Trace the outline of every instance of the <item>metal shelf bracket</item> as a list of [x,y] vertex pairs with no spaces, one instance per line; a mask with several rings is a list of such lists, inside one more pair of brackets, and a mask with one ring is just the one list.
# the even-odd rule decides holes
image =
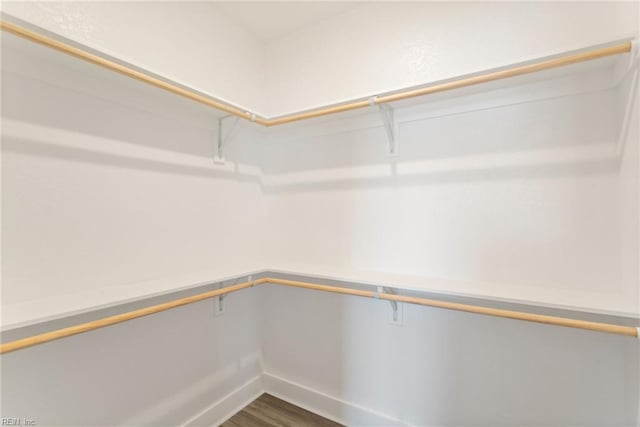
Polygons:
[[377,104],[377,97],[375,96],[369,99],[369,103],[372,108],[377,108],[378,111],[386,131],[389,148],[388,154],[391,156],[398,156],[399,152],[398,129],[398,123],[394,117],[394,110],[392,106],[388,104]]
[[[401,324],[402,320],[399,313],[399,305],[397,301],[389,300],[392,310],[392,319],[391,324]],[[374,298],[380,299],[380,294],[386,294],[397,295],[397,289],[389,287],[378,286]]]
[[[214,299],[214,316],[220,316],[224,314],[225,312],[225,304],[226,294],[222,294],[215,298]],[[222,282],[218,287],[218,289],[222,289],[224,288],[224,284]]]
[[[235,116],[228,115],[218,119],[217,133],[216,150],[214,157],[214,163],[219,164],[225,164],[224,152],[223,149],[228,142],[234,131],[239,120],[239,118]],[[223,125],[226,119],[231,118],[233,119],[230,126],[228,131],[225,134],[223,131]]]
[[632,46],[629,65],[624,75],[625,78],[631,73],[631,80],[629,90],[627,95],[623,119],[620,126],[616,148],[616,154],[621,162],[624,154],[625,145],[632,120],[632,114],[638,90],[638,82],[640,73],[639,69],[640,63],[640,45],[637,39],[632,42]]
[[[400,321],[399,316],[399,309],[398,302],[396,301],[389,301],[390,304],[393,312],[392,323],[396,323]],[[383,291],[388,294],[397,295],[397,289],[389,287],[383,287]]]

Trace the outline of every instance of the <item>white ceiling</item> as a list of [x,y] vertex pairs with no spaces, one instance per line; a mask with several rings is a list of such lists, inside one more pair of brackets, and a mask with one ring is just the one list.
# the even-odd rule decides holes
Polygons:
[[357,2],[326,2],[309,1],[287,2],[249,2],[237,1],[235,2],[215,2],[216,6],[225,14],[262,42],[266,43],[289,34],[300,28],[312,25],[323,20],[357,7]]

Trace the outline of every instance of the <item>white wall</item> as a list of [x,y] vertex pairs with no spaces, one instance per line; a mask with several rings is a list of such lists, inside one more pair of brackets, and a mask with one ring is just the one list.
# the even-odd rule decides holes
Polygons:
[[[261,197],[254,146],[238,137],[225,150],[229,162],[224,166],[213,165],[215,126],[218,114],[68,58],[5,34],[2,39],[2,321],[4,328],[160,293],[260,268],[259,225]],[[214,301],[206,301],[1,356],[1,417],[28,417],[40,425],[112,426],[117,425],[210,425],[238,409],[262,391],[261,349],[258,294],[247,290],[225,298],[226,314],[214,318]]]
[[[634,238],[626,239],[638,220],[632,213],[637,182],[637,145],[630,144],[621,171],[608,155],[619,130],[619,100],[614,90],[577,91],[574,97],[550,99],[532,97],[524,103],[469,113],[463,108],[523,99],[521,92],[544,95],[549,88],[536,85],[476,95],[401,110],[401,157],[387,158],[385,136],[375,116],[359,116],[334,122],[313,122],[311,131],[293,127],[265,135],[245,133],[226,149],[229,165],[212,166],[215,115],[115,76],[96,74],[79,64],[3,46],[3,138],[2,155],[3,323],[13,325],[267,267],[394,284],[636,314],[640,301],[633,273]],[[260,352],[269,378],[296,389],[296,383],[333,401],[341,399],[411,424],[478,425],[548,424],[567,425],[628,425],[638,414],[638,343],[622,337],[408,306],[404,307],[405,327],[390,326],[388,303],[293,289],[267,287],[230,296],[227,314],[213,319],[210,301],[2,356],[3,415],[29,415],[46,423],[97,424],[180,424],[262,373]],[[608,40],[634,19],[623,5],[612,16],[598,4],[588,7],[586,23],[598,15],[597,31],[577,32],[579,21],[558,45],[535,41],[520,59],[515,45],[498,51],[489,64],[469,55],[469,69],[424,67],[423,72],[459,73]],[[105,37],[103,45],[92,45],[181,81],[180,73],[151,53],[148,62],[133,61],[144,38],[128,45]],[[123,16],[121,6],[102,4],[95,6],[71,5],[79,11],[100,10],[96,19],[114,18],[95,27],[114,37],[112,25]],[[344,77],[354,92],[388,89],[378,85],[394,71],[383,67],[374,79],[360,82]],[[286,49],[287,38],[280,48],[301,56],[296,84],[322,76],[312,73],[304,51]],[[436,74],[409,73],[384,82],[401,85],[438,78]],[[340,91],[327,86],[305,98],[312,103],[332,102]],[[285,95],[271,110],[304,107],[296,97]],[[129,5],[138,8],[159,8],[150,21],[173,13],[172,5]],[[33,18],[34,23],[61,26],[69,37],[85,30]],[[523,21],[532,11],[571,5],[526,5]],[[384,13],[388,5],[362,5],[371,16]],[[481,22],[497,39],[506,27]],[[402,5],[402,11],[427,19],[414,9],[430,5]],[[354,132],[351,120],[370,123]],[[237,76],[222,75],[223,86]],[[353,57],[355,75],[362,61]],[[426,120],[444,110],[448,116]],[[91,45],[91,37],[76,39]]]
[[[553,91],[534,81],[515,92],[508,89],[409,108],[400,130],[402,156],[392,161],[384,155],[386,137],[380,128],[335,132],[335,121],[314,122],[315,131],[292,127],[270,133],[250,135],[230,145],[241,165],[217,169],[211,163],[216,115],[108,73],[24,42],[14,52],[4,76],[3,173],[5,264],[5,319],[12,323],[96,304],[147,294],[258,268],[269,267],[356,279],[637,314],[637,280],[633,276],[633,242],[618,239],[630,227],[617,218],[625,212],[616,169],[599,157],[617,138],[619,117],[615,94],[606,91],[597,74],[579,79],[575,97],[553,98]],[[511,62],[608,40],[632,32],[637,23],[636,4],[495,4],[481,5],[495,11],[495,22],[493,38],[517,25],[523,32],[504,40],[499,61]],[[90,46],[94,30],[105,33],[96,46],[125,59],[136,56],[144,40],[124,44],[140,15],[147,15],[149,36],[169,13],[185,25],[190,13],[207,14],[207,4],[105,3],[9,3],[7,11],[46,27],[55,24]],[[398,38],[388,38],[391,46],[412,34],[413,23],[438,9],[442,23],[453,13],[461,26],[479,6],[467,4],[371,4],[299,31],[295,39],[305,41],[309,35],[342,33],[348,20],[384,14]],[[518,17],[553,16],[557,25],[576,8],[581,11],[565,30],[549,38],[530,37]],[[466,48],[446,38],[436,38],[438,49],[462,55]],[[261,227],[261,178],[264,182],[271,227]],[[271,253],[262,254],[254,242],[264,228],[270,233]],[[457,70],[455,58],[441,57],[440,62],[452,65],[437,72],[449,75],[471,71]],[[355,68],[343,75],[357,75],[358,54],[372,51],[349,46]],[[464,55],[467,66],[485,68],[491,64],[472,65],[486,55]],[[215,65],[185,57],[175,64],[202,64],[199,72]],[[293,90],[313,101],[316,85],[305,83],[306,91]],[[120,31],[109,27],[125,15],[131,19]],[[573,88],[578,83],[558,78],[555,88]],[[534,94],[520,104],[499,108],[500,103],[524,99],[522,93]],[[464,113],[464,102],[491,110]],[[555,157],[583,159],[554,166]],[[170,77],[160,64],[142,64]],[[272,43],[270,51],[293,40],[285,38]],[[242,37],[235,52],[246,57]],[[277,55],[268,57],[277,75]],[[365,43],[358,37],[348,37],[349,43]],[[541,152],[551,164],[533,158]],[[225,49],[207,46],[224,57]],[[524,39],[517,49],[509,40]],[[366,41],[383,53],[373,38]],[[205,48],[195,42],[194,54]],[[577,33],[585,26],[597,30]],[[55,18],[63,10],[66,21]],[[409,27],[395,27],[402,20]]]
[[[532,83],[520,87],[502,89],[395,111],[400,122],[400,157],[388,157],[385,133],[381,127],[309,133],[294,129],[273,136],[264,154],[264,175],[269,224],[273,224],[269,265],[278,269],[435,290],[454,292],[632,314],[638,314],[638,285],[636,277],[621,279],[622,252],[632,269],[636,265],[630,247],[625,247],[618,237],[635,229],[631,215],[625,225],[619,221],[621,199],[618,166],[612,155],[619,131],[616,90],[601,90],[545,99],[526,99],[527,94],[542,93],[551,89]],[[566,88],[573,84],[562,78],[548,83]],[[483,106],[479,112],[464,110]]]
[[212,164],[217,117],[210,112],[121,77],[102,73],[59,55],[7,35],[3,38],[2,153],[3,323],[7,326],[179,288],[264,268],[260,259],[261,197],[253,145],[237,139],[225,149],[229,161],[224,167]]
[[263,108],[262,103],[264,56],[261,42],[230,20],[218,10],[213,2],[166,1],[160,2],[131,1],[63,2],[2,1],[2,9],[6,13],[159,75],[243,107],[259,111]]
[[[212,162],[216,115],[116,76],[105,75],[4,35],[2,50],[2,163],[3,255],[2,320],[5,327],[179,288],[259,268],[258,245],[245,245],[259,230],[256,211],[248,212],[247,206],[260,201],[259,185],[250,164],[233,161],[239,156],[251,162],[253,147],[240,143],[230,145],[226,152],[231,161],[226,167],[215,167]],[[212,300],[2,356],[2,416],[30,417],[40,425],[177,425],[187,422],[198,426],[224,416],[262,390],[258,305],[255,293],[243,292],[229,296],[225,302],[229,311],[222,317],[214,317]]]
[[[269,224],[274,224],[269,253],[269,266],[284,270],[465,293],[639,315],[638,200],[638,118],[634,116],[622,164],[611,157],[617,143],[628,85],[611,89],[594,75],[542,85],[538,83],[428,102],[423,106],[395,110],[400,124],[400,157],[387,158],[385,132],[368,114],[289,127],[271,134],[263,166]],[[266,390],[355,426],[377,419],[379,424],[508,426],[519,425],[631,426],[639,423],[639,355],[638,341],[410,306],[404,306],[404,327],[389,325],[391,310],[388,303],[274,287],[266,297],[262,336]],[[574,95],[566,97],[568,88],[576,88]]]
[[324,20],[268,44],[266,53],[267,114],[277,115],[426,83],[603,43],[638,34],[638,2],[615,3],[611,2],[406,2],[375,2],[367,3],[331,19]]
[[638,35],[638,6],[636,2],[468,2],[381,2],[359,4],[336,16],[324,19],[266,43],[254,37],[213,2],[26,2],[9,1],[1,3],[3,10],[11,15],[168,78],[267,116],[278,115],[461,75]]
[[[620,110],[620,118],[622,123],[625,113],[630,115],[626,126],[621,123],[620,148],[623,154],[620,164],[619,180],[620,192],[620,233],[621,242],[623,249],[622,267],[623,281],[639,284],[640,272],[640,241],[637,237],[640,232],[640,159],[639,149],[640,141],[640,117],[638,112],[640,103],[640,88],[636,87],[634,96],[632,91],[634,78],[636,81],[636,86],[640,86],[636,75],[631,74],[619,88],[618,93],[619,98],[618,103]],[[640,298],[640,292],[636,295],[629,295],[630,298]],[[637,309],[640,313],[640,301]]]
[[[640,125],[640,97],[636,93],[635,101],[631,104],[630,119],[626,140],[622,140],[624,153],[620,167],[621,215],[621,241],[624,248],[623,257],[623,280],[630,282],[635,282],[637,287],[640,287],[640,236]],[[633,76],[629,76],[625,84],[621,86],[619,94],[621,111],[626,113]],[[636,385],[640,388],[640,357],[637,353],[637,342],[627,350],[628,359],[639,367],[637,374],[629,378],[637,378]],[[640,426],[640,403],[638,411],[632,412],[631,419],[636,422],[628,424]],[[635,394],[629,393],[629,406],[633,408]],[[640,289],[638,289],[638,311],[640,315]],[[640,86],[640,81],[636,80],[636,84]]]

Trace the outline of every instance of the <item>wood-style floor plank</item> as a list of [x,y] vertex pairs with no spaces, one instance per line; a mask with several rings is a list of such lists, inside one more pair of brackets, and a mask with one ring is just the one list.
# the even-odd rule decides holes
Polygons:
[[221,425],[221,427],[344,427],[339,424],[265,393]]

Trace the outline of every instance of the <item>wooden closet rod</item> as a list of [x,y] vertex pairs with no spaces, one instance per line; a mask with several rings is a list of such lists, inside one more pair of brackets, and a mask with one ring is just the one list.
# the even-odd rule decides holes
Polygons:
[[492,308],[476,305],[449,302],[445,301],[377,292],[357,290],[346,288],[315,284],[303,282],[272,278],[261,279],[261,283],[270,283],[338,293],[368,297],[432,307],[493,316],[539,323],[583,329],[594,331],[612,333],[634,337],[638,337],[638,328],[630,326],[625,326],[580,320],[553,316],[535,314],[524,312]]
[[129,67],[79,48],[6,21],[0,21],[0,28],[4,31],[86,61],[129,77],[149,84],[216,109],[222,111],[250,120],[252,119],[252,113],[229,104],[181,87],[135,69]]
[[491,71],[469,77],[465,77],[445,82],[414,89],[395,92],[390,94],[375,96],[368,99],[355,101],[330,107],[326,107],[267,120],[266,126],[273,126],[356,109],[370,107],[372,102],[377,105],[393,102],[426,95],[494,81],[559,67],[585,61],[596,59],[618,54],[630,52],[633,44],[629,41],[616,45],[545,60],[497,71]]
[[254,286],[255,282],[245,282],[243,283],[174,300],[144,308],[76,325],[9,342],[0,345],[0,354],[9,352],[55,340],[127,321],[168,310],[196,302],[237,291],[245,288]]
[[265,118],[232,105],[184,88],[105,58],[9,22],[0,21],[0,26],[2,30],[84,60],[135,79],[214,108],[265,126],[274,126],[362,108],[370,107],[371,103],[377,105],[488,82],[550,69],[581,62],[629,52],[632,48],[632,42],[628,41],[615,45],[567,55],[555,58],[542,60],[497,71],[490,71],[470,77],[464,77],[438,84],[380,95],[365,99],[351,101],[343,104],[320,108],[273,118]]
[[482,306],[400,295],[348,288],[275,278],[263,278],[254,281],[250,281],[203,293],[112,316],[57,330],[5,343],[0,345],[0,354],[6,353],[55,340],[149,315],[240,290],[246,288],[265,283],[275,284],[335,293],[373,298],[465,312],[553,325],[638,337],[639,328],[552,316],[535,314],[524,312],[491,308]]

